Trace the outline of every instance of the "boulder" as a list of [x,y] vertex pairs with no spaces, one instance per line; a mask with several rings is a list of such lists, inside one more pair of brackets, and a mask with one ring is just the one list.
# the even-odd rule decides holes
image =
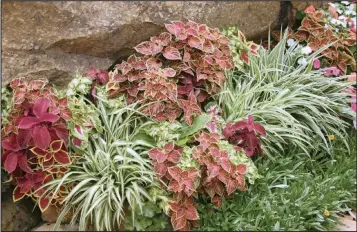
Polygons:
[[259,39],[267,34],[269,27],[278,28],[287,21],[291,6],[290,2],[225,2],[165,1],[161,2],[157,1],[148,2],[140,1],[125,2],[121,1],[116,2],[106,1],[97,2],[69,1],[41,2],[20,2],[12,1],[2,3],[2,70],[3,84],[8,83],[13,78],[24,76],[30,79],[47,77],[51,82],[64,86],[72,78],[75,72],[85,72],[92,66],[107,70],[114,63],[133,53],[133,46],[165,30],[164,23],[174,20],[185,20],[189,19],[206,24],[211,27],[221,27],[236,24],[248,39]]
[[37,225],[41,220],[41,213],[39,209],[34,207],[35,206],[33,202],[30,198],[25,198],[21,200],[14,203],[12,197],[12,189],[10,189],[1,195],[1,231],[27,231],[31,229]]

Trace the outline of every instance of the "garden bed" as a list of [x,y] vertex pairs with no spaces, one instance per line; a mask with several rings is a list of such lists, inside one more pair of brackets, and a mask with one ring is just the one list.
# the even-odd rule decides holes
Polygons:
[[32,201],[41,211],[43,220],[55,224],[53,229],[106,230],[211,230],[215,231],[258,230],[329,230],[337,228],[341,214],[356,209],[356,38],[355,3],[342,2],[329,5],[328,9],[316,9],[312,5],[297,14],[300,25],[269,34],[269,39],[258,44],[246,39],[245,35],[234,26],[217,29],[192,21],[174,21],[165,25],[166,31],[134,46],[136,53],[107,70],[91,67],[87,73],[77,74],[64,90],[51,86],[46,79],[32,80],[18,77],[2,88],[2,178],[5,186],[12,188],[13,202]]

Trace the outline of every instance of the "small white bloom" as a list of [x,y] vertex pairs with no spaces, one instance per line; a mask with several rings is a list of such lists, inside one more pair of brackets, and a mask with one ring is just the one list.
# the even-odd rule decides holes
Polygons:
[[297,60],[298,64],[302,65],[306,65],[307,64],[307,60],[305,58],[300,58],[298,61]]
[[346,5],[350,5],[350,2],[346,1],[341,1],[342,4]]
[[354,11],[354,4],[351,4],[348,8],[349,11]]
[[338,17],[339,20],[344,21],[346,20],[346,17],[343,15],[342,15]]
[[331,3],[327,3],[332,7],[335,8],[336,7],[335,4]]
[[326,28],[329,28],[329,26],[330,25],[326,24],[325,23],[324,28],[328,29]]
[[294,45],[295,41],[294,39],[288,39],[287,42],[288,47],[290,47]]
[[75,94],[74,93],[72,89],[68,89],[66,93],[67,96],[71,96]]
[[337,28],[334,29],[336,30],[334,31],[339,32],[339,29]]
[[312,49],[308,46],[304,47],[301,49],[301,51],[302,53],[307,55],[311,53],[312,51]]
[[333,19],[330,20],[331,24],[336,24],[337,22],[337,20],[333,18]]
[[336,11],[340,14],[344,13],[343,12],[340,8],[337,8]]

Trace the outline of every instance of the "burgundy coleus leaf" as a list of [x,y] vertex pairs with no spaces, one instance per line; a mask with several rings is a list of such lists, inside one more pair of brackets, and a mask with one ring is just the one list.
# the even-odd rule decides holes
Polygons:
[[27,194],[22,192],[21,193],[21,188],[18,186],[16,186],[13,191],[13,202],[15,202],[20,200]]
[[35,146],[43,149],[47,148],[51,140],[51,137],[48,130],[48,124],[57,122],[61,118],[57,115],[52,113],[47,112],[49,107],[50,101],[48,98],[38,98],[35,103],[32,110],[35,117],[29,116],[23,118],[20,123],[18,127],[19,129],[30,130],[32,138],[34,142]]
[[69,156],[68,152],[67,152],[63,150],[60,150],[58,151],[53,154],[54,160],[58,162],[60,164],[67,165],[71,164],[71,160]]
[[167,47],[166,47],[163,53],[163,55],[166,59],[171,60],[181,60],[182,58],[180,53],[178,49],[174,47],[169,46]]
[[50,199],[46,197],[43,197],[39,199],[38,204],[41,211],[42,212],[44,212],[50,205]]

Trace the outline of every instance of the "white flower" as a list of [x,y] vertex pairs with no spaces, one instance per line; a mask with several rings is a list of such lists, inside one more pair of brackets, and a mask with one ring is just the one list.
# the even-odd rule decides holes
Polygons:
[[305,58],[300,58],[298,61],[297,60],[298,64],[302,65],[306,65],[307,64],[307,60]]
[[346,5],[350,5],[350,2],[346,1],[341,1],[342,4]]
[[337,22],[337,20],[333,18],[333,19],[330,20],[331,24],[336,24]]
[[294,39],[288,39],[287,42],[288,47],[292,47],[290,46],[294,45],[295,41]]
[[329,25],[328,24],[325,24],[324,28],[327,28],[325,29],[329,28]]
[[335,4],[331,3],[327,3],[332,7],[335,8],[336,7]]
[[354,11],[354,4],[351,4],[348,8],[349,11]]
[[74,93],[72,89],[68,89],[66,94],[67,96],[71,96],[75,94]]
[[340,8],[337,8],[336,11],[340,14],[344,13],[343,12]]
[[301,51],[302,53],[307,55],[311,53],[312,51],[312,49],[308,46],[304,47],[301,49]]
[[339,29],[337,28],[334,29],[336,30],[334,31],[339,32]]

